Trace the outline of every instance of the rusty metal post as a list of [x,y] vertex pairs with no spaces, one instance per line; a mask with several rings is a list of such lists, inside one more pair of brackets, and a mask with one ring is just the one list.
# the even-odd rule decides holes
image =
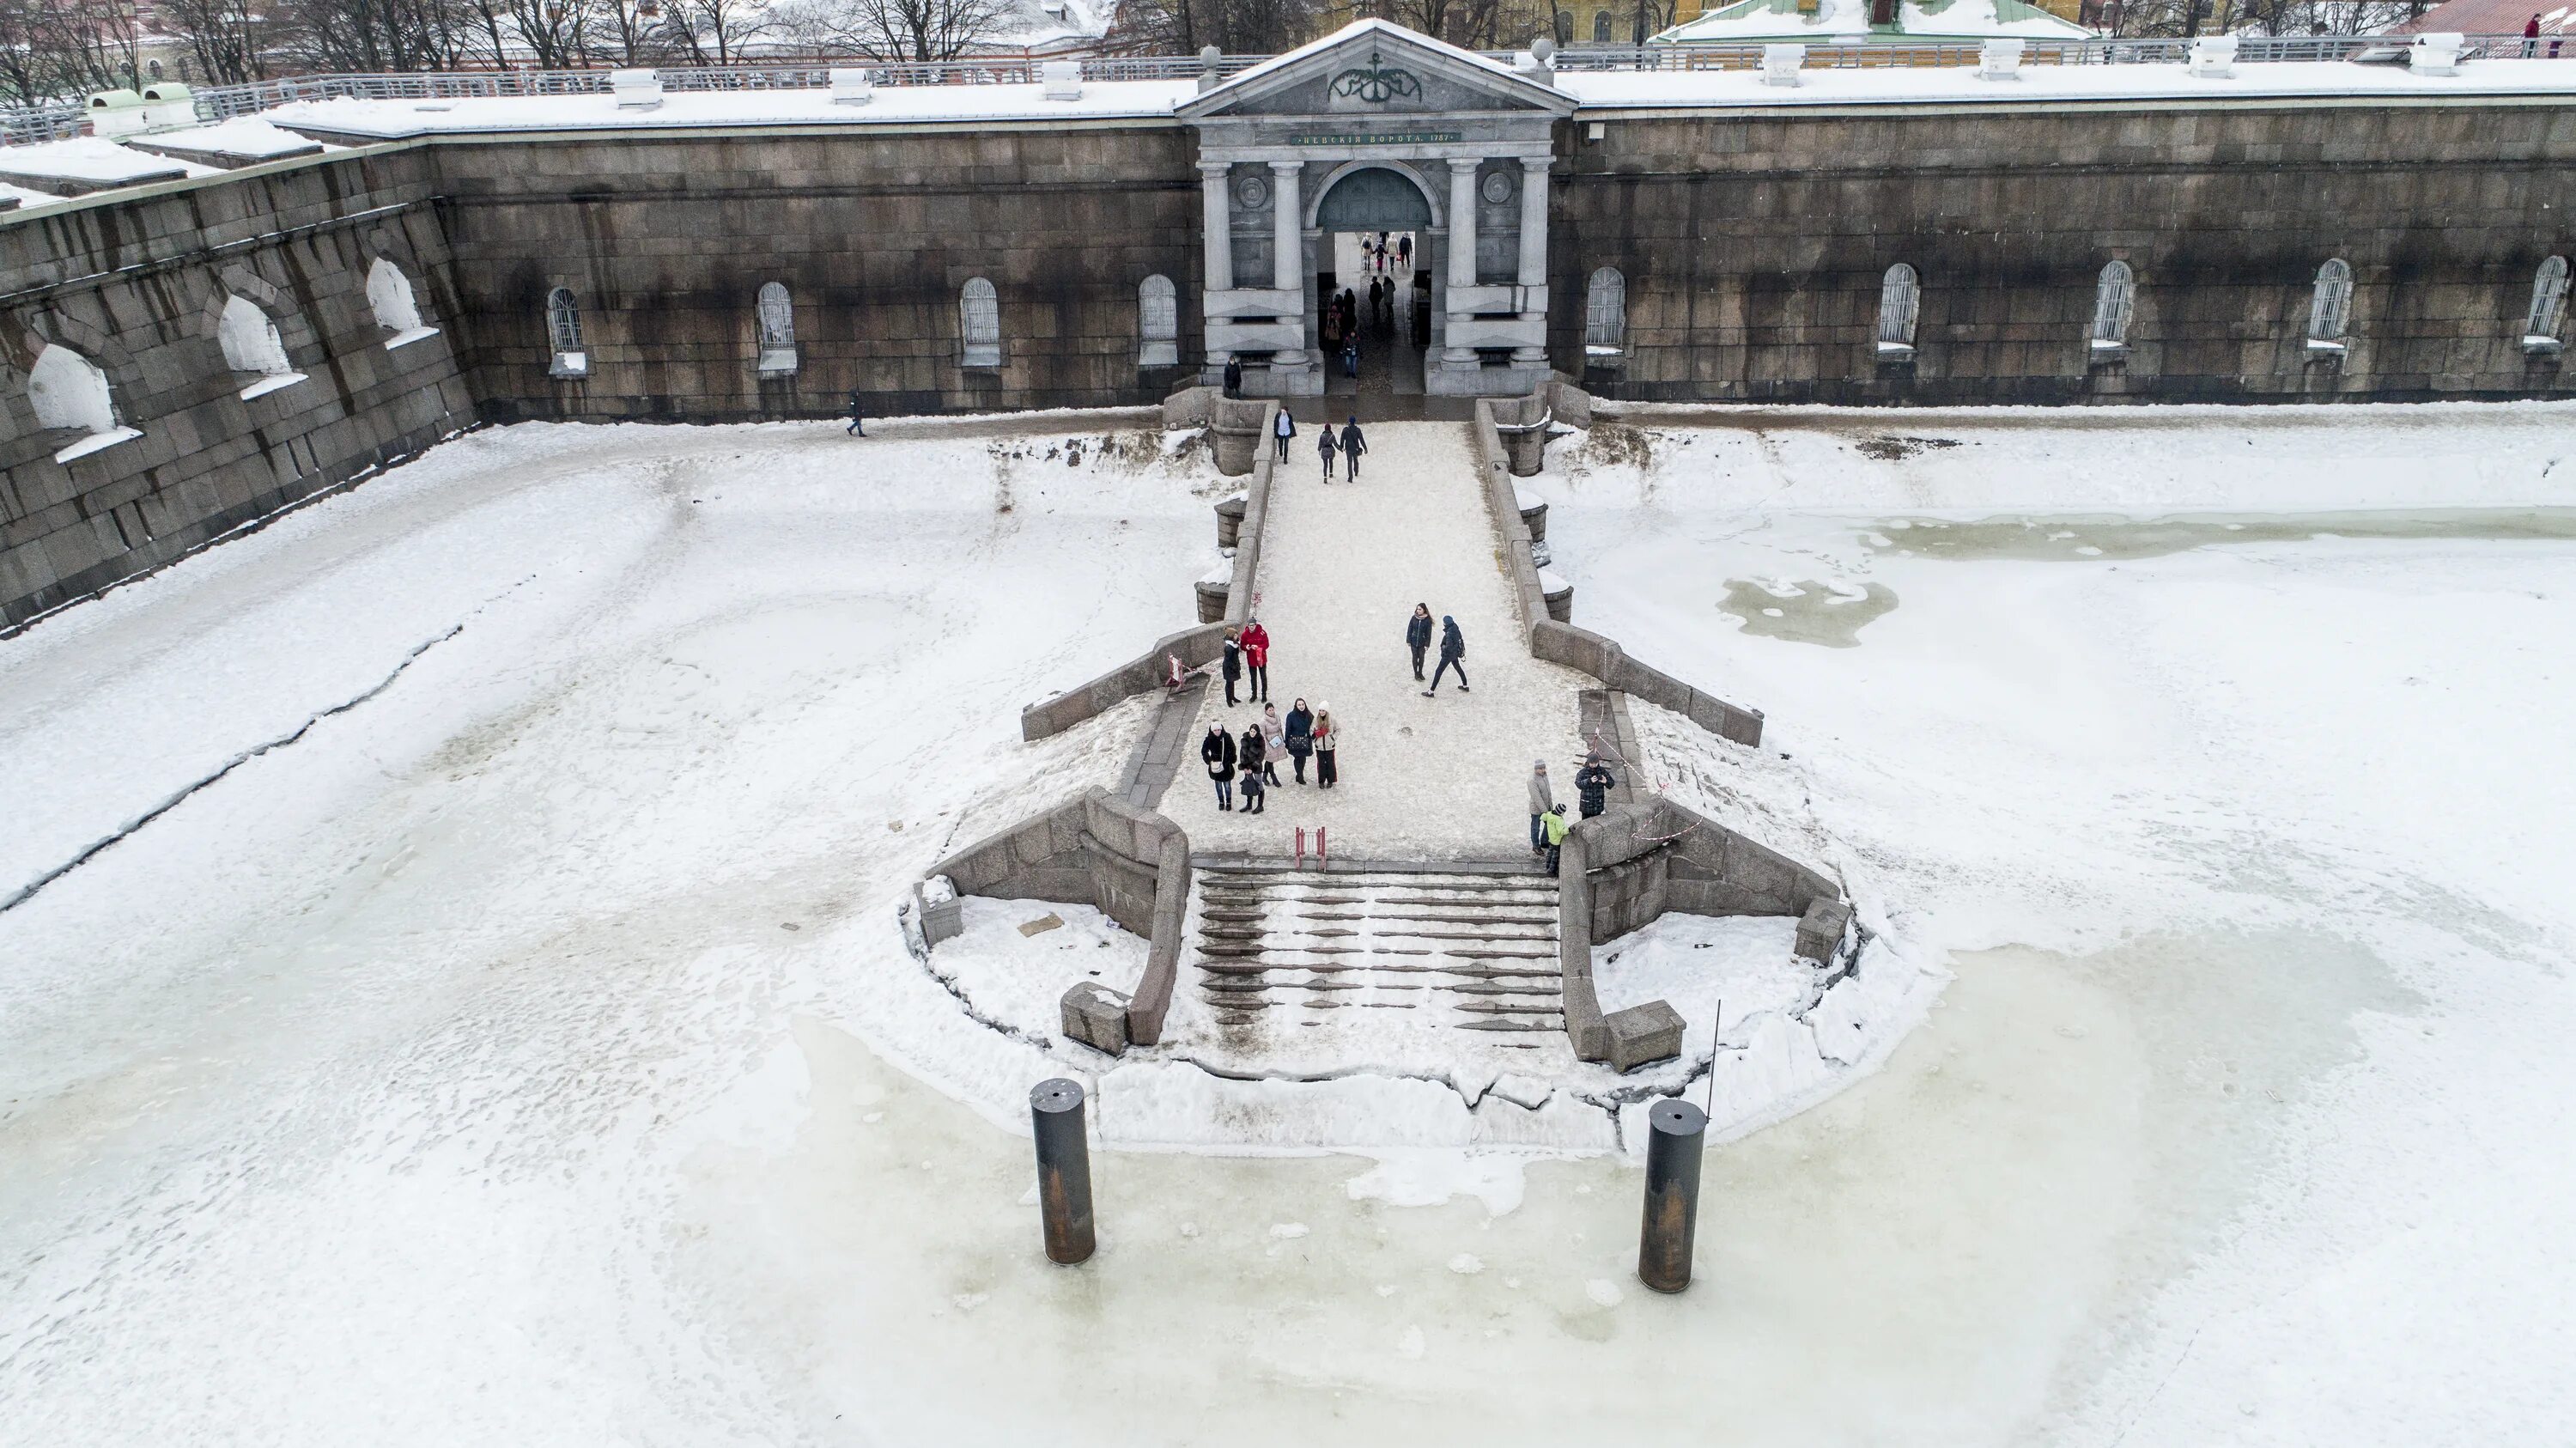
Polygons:
[[1649,1111],[1649,1136],[1638,1274],[1646,1286],[1659,1292],[1680,1293],[1690,1285],[1706,1117],[1699,1108],[1675,1097],[1658,1101]]
[[1048,1258],[1059,1264],[1076,1264],[1089,1260],[1096,1248],[1084,1110],[1085,1094],[1081,1085],[1069,1079],[1053,1078],[1039,1083],[1031,1093],[1041,1215]]

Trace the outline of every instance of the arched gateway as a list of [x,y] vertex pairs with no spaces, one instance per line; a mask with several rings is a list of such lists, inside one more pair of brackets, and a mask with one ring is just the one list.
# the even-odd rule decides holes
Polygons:
[[1318,275],[1331,270],[1331,236],[1348,231],[1411,231],[1429,296],[1423,390],[1446,395],[1524,394],[1546,374],[1548,180],[1555,122],[1572,114],[1574,99],[1550,85],[1547,71],[1522,72],[1373,19],[1214,85],[1179,110],[1199,134],[1203,202],[1206,356],[1212,366],[1237,357],[1246,363],[1246,390],[1267,395],[1315,395],[1325,390],[1317,323]]

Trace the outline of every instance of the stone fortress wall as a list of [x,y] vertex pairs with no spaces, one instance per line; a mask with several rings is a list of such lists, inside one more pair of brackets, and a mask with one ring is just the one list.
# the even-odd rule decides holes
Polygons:
[[[0,226],[0,626],[14,625],[397,459],[475,420],[719,420],[830,415],[854,387],[875,413],[1152,403],[1195,376],[1199,342],[1201,176],[1181,120],[1064,120],[422,138],[107,194]],[[2552,97],[2466,96],[2127,109],[1882,107],[1605,113],[1560,124],[1550,210],[1550,364],[1605,397],[1866,403],[2503,398],[2568,394],[2560,356],[2520,345],[2535,267],[2576,249],[2576,106]],[[30,368],[56,343],[96,362],[134,439],[58,463],[79,433],[41,426],[29,403]],[[234,294],[270,315],[302,382],[249,398],[216,342],[216,317]],[[2118,258],[2135,270],[2135,318],[2124,355],[2097,364],[2084,342],[2101,266]],[[2349,347],[2321,358],[2304,345],[2316,267],[2335,256],[2355,272]],[[1922,278],[1915,356],[1882,362],[1874,346],[1882,274],[1901,260]],[[1583,299],[1593,270],[1625,277],[1626,355],[1587,369]],[[401,267],[435,336],[392,349],[366,292],[377,257]],[[796,370],[762,375],[754,299],[773,280],[792,296]],[[974,277],[993,283],[1002,334],[998,366],[966,366],[959,298]],[[1175,285],[1179,365],[1143,356],[1139,288],[1153,275]],[[589,375],[554,376],[545,299],[560,286],[578,306]]]

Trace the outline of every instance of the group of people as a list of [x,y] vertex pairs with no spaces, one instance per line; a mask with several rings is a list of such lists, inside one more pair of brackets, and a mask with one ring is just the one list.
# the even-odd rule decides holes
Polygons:
[[[1439,653],[1437,666],[1422,697],[1435,697],[1439,682],[1454,668],[1459,680],[1459,691],[1471,692],[1463,665],[1465,649],[1463,635],[1452,616],[1442,615],[1438,632]],[[1427,603],[1418,603],[1406,626],[1406,642],[1411,654],[1413,674],[1416,681],[1423,681],[1425,660],[1433,641],[1434,629]]]
[[[1238,740],[1221,722],[1211,721],[1200,754],[1211,778],[1220,811],[1265,812],[1267,788],[1282,785],[1276,763],[1283,756],[1290,760],[1294,782],[1304,786],[1310,757],[1315,767],[1315,787],[1329,790],[1337,784],[1340,732],[1333,721],[1329,704],[1311,710],[1300,697],[1283,718],[1274,705],[1265,703],[1261,718],[1247,725]],[[1238,775],[1240,779],[1240,806],[1236,801]]]
[[[1317,445],[1321,460],[1323,482],[1332,482],[1337,458],[1343,463],[1348,481],[1359,481],[1360,459],[1368,450],[1366,439],[1353,413],[1338,432],[1327,421],[1320,430]],[[1273,428],[1276,461],[1285,463],[1289,456],[1289,443],[1296,434],[1296,426],[1290,411],[1283,405],[1277,412]]]
[[[1533,855],[1544,855],[1548,876],[1558,875],[1562,843],[1571,827],[1554,795],[1544,759],[1535,761],[1528,787],[1530,810],[1530,848]],[[1608,792],[1616,786],[1616,779],[1596,750],[1591,750],[1575,776],[1580,818],[1589,819],[1606,810]]]
[[1394,239],[1390,246],[1389,232],[1381,231],[1372,236],[1363,235],[1360,243],[1365,269],[1383,275],[1398,269],[1409,268],[1413,241],[1409,233]]
[[[1327,703],[1310,710],[1305,699],[1297,697],[1284,717],[1268,697],[1270,636],[1258,619],[1250,619],[1242,628],[1226,633],[1219,663],[1228,709],[1249,701],[1263,704],[1262,716],[1244,729],[1239,739],[1221,722],[1212,721],[1200,749],[1221,810],[1236,810],[1236,780],[1240,777],[1241,812],[1264,813],[1267,787],[1281,785],[1276,763],[1284,756],[1290,761],[1295,784],[1306,784],[1309,759],[1315,764],[1315,787],[1329,789],[1337,785],[1340,734]],[[1249,692],[1241,702],[1237,697],[1238,684],[1249,678]]]

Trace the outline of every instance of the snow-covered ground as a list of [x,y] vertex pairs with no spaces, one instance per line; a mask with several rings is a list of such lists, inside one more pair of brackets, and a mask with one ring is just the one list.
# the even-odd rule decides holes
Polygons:
[[[2505,407],[1730,414],[1649,408],[1550,450],[1550,544],[1586,623],[1770,716],[1766,743],[1790,771],[1749,770],[1658,710],[1638,711],[1654,783],[1726,819],[1827,821],[1834,864],[1859,868],[1912,948],[1957,954],[1950,1005],[1992,1010],[1997,987],[2059,998],[2010,1027],[2059,1054],[2122,1057],[2120,1101],[2097,1114],[2055,1075],[2013,1084],[2099,1135],[2103,1226],[2026,1431],[2045,1442],[2479,1442],[2549,1434],[2569,1409],[2566,1237],[2576,1218],[2565,1052],[2576,794],[2566,763],[2576,688],[2564,645],[2576,628],[2576,408]],[[1895,1069],[1918,1092],[1961,1062],[1915,1049]]]
[[[1526,778],[1539,757],[1568,779],[1578,746],[1576,694],[1588,679],[1530,657],[1519,640],[1510,597],[1498,569],[1463,424],[1383,423],[1368,428],[1360,482],[1323,483],[1311,426],[1291,442],[1291,460],[1275,472],[1255,605],[1273,640],[1269,692],[1284,718],[1298,699],[1329,711],[1344,741],[1338,751],[1341,782],[1331,791],[1299,784],[1284,758],[1261,815],[1218,814],[1212,788],[1193,760],[1165,800],[1165,811],[1189,834],[1193,847],[1288,856],[1296,826],[1326,828],[1332,850],[1352,858],[1506,856],[1527,846]],[[1467,645],[1467,692],[1453,671],[1431,699],[1413,678],[1404,629],[1417,603],[1430,605],[1436,636],[1425,674],[1436,670],[1438,618],[1455,616]],[[1220,683],[1207,692],[1192,740],[1219,722],[1238,735],[1262,713],[1243,693],[1229,710]]]
[[[1155,433],[1066,416],[966,427],[559,428],[489,431],[0,644],[0,900],[49,880],[0,914],[0,1443],[1310,1443],[1326,1435],[1506,1445],[1711,1429],[1751,1444],[2481,1444],[2548,1440],[2569,1417],[2569,1081],[2570,633],[2567,407],[1770,415],[1756,434],[1688,414],[1559,445],[1538,490],[1582,623],[1770,718],[1762,757],[1641,707],[1649,783],[1863,883],[1864,915],[1956,979],[1876,1076],[1709,1157],[1697,1287],[1665,1300],[1634,1284],[1637,1174],[1618,1158],[1460,1157],[1456,1090],[1428,1081],[1227,1082],[1168,1061],[1092,1078],[1108,1136],[1237,1148],[1324,1127],[1387,1140],[1370,1161],[1098,1151],[1101,1257],[1069,1272],[1040,1257],[1016,1094],[1064,1063],[964,1008],[1045,1009],[1032,973],[1133,970],[1132,943],[1077,909],[968,902],[973,951],[915,964],[889,928],[894,896],[942,852],[1116,772],[1148,702],[1024,747],[1016,709],[1104,669],[1186,616],[1224,483]],[[1750,927],[1676,919],[1600,951],[1604,996],[1724,987],[1723,1035],[1792,999]],[[2315,529],[2322,511],[2378,510],[2368,538]]]

